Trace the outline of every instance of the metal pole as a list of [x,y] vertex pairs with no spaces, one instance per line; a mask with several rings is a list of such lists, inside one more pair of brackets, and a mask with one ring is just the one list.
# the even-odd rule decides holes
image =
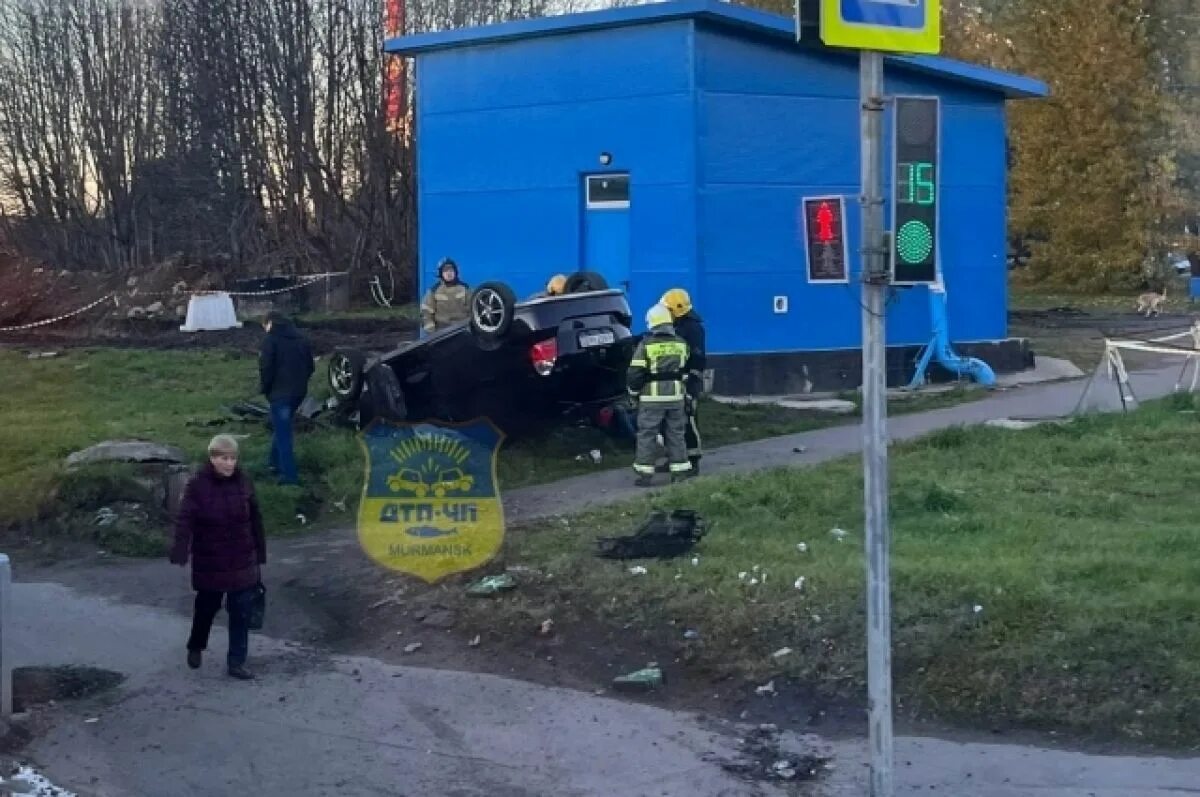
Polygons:
[[12,668],[11,647],[10,641],[12,634],[12,604],[11,564],[8,555],[0,554],[0,719],[7,720],[11,718],[13,710]]
[[885,321],[888,268],[883,219],[883,135],[884,107],[883,60],[880,52],[861,51],[860,61],[862,157],[863,325],[863,454],[866,564],[867,568],[867,634],[870,766],[870,797],[894,797],[891,657],[890,534],[888,515],[888,484],[886,352]]

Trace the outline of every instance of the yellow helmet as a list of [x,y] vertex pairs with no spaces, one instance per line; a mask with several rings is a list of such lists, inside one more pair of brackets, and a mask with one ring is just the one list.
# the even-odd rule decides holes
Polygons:
[[567,278],[564,274],[556,274],[546,283],[546,291],[548,295],[554,296],[563,294],[565,290]]
[[669,309],[661,304],[655,304],[647,313],[646,318],[646,322],[648,329],[654,329],[655,327],[672,324],[672,317]]
[[661,304],[668,308],[673,318],[679,318],[685,315],[691,311],[693,307],[690,297],[686,290],[679,288],[674,288],[667,291],[663,296],[661,300]]

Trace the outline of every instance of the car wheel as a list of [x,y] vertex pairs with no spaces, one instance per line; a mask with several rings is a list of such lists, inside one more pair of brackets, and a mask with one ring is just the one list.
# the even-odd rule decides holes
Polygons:
[[508,332],[512,325],[516,300],[515,294],[509,286],[500,282],[485,282],[472,293],[470,303],[470,327],[475,336],[482,341],[493,342],[502,339]]
[[380,363],[366,373],[367,392],[370,403],[371,416],[393,421],[403,421],[407,419],[406,403],[398,378],[392,368]]
[[565,292],[570,293],[607,290],[609,286],[605,278],[599,273],[592,271],[580,271],[568,277],[565,287]]
[[366,359],[363,352],[352,349],[337,349],[331,356],[328,368],[328,379],[330,388],[333,394],[343,403],[353,402],[358,396],[361,391],[363,383],[363,371]]

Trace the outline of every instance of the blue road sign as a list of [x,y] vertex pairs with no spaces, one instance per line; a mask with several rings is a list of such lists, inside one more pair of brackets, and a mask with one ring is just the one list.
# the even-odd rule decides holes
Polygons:
[[940,51],[940,0],[822,0],[821,13],[821,33],[823,41],[829,45],[886,51],[934,54]]

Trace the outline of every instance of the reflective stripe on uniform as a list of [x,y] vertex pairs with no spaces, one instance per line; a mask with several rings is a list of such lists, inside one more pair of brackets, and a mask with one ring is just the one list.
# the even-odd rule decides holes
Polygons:
[[641,475],[652,475],[656,472],[654,466],[649,466],[637,464],[632,465],[635,472]]
[[[685,342],[676,338],[668,338],[664,340],[651,339],[644,344],[645,361],[652,377],[682,372],[686,362],[689,349]],[[684,393],[682,379],[652,379],[642,388],[642,400],[656,403],[681,400]]]
[[688,457],[697,457],[702,456],[702,441],[695,413],[688,414],[687,422],[690,430],[695,441],[695,445],[688,448],[687,453]]
[[668,395],[664,396],[650,395],[640,395],[639,400],[644,403],[659,404],[677,404],[682,406],[683,399],[678,395]]
[[692,466],[690,462],[684,462],[680,463],[670,463],[670,472],[675,473],[686,472],[691,470]]

